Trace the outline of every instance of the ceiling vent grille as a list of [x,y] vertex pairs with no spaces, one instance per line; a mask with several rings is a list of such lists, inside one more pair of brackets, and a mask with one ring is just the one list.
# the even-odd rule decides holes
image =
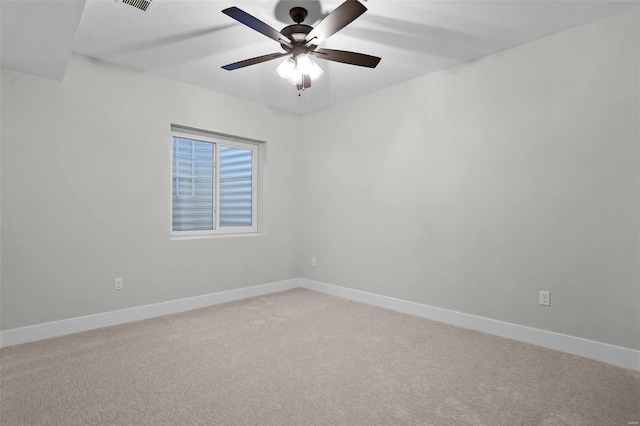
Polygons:
[[143,11],[146,11],[150,4],[151,4],[152,0],[119,0],[123,3],[127,4]]

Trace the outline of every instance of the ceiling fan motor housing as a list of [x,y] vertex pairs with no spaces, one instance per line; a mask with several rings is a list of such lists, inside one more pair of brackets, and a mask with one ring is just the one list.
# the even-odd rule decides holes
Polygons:
[[311,50],[311,46],[304,46],[307,42],[306,37],[309,32],[314,28],[310,26],[302,23],[307,16],[307,10],[302,7],[295,7],[290,9],[290,16],[295,23],[282,29],[281,33],[289,38],[293,42],[291,47],[281,43],[281,45],[285,51],[292,53],[296,56],[302,53],[306,53]]
[[[304,24],[294,24],[286,27],[282,29],[281,33],[286,36],[292,41],[294,46],[297,44],[303,45],[306,44],[306,37],[309,32],[313,29],[312,27]],[[292,50],[287,45],[281,44],[287,51]]]

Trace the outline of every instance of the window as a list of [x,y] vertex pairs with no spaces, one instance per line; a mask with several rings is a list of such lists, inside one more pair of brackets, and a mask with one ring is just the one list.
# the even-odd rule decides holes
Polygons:
[[171,236],[186,236],[257,233],[258,191],[258,142],[229,136],[172,126],[173,145],[172,152],[172,209]]

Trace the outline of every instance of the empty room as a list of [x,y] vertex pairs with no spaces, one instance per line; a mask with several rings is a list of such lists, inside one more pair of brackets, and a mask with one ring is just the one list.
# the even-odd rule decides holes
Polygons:
[[0,425],[640,425],[640,6],[639,1],[179,0],[0,0]]

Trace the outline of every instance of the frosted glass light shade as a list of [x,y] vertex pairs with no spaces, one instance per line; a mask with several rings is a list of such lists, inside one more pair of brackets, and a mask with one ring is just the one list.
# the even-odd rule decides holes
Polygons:
[[309,74],[312,68],[313,68],[313,64],[309,58],[306,54],[301,54],[297,56],[296,61],[296,66],[299,71],[303,74]]
[[324,72],[320,66],[319,66],[314,62],[312,62],[312,66],[308,74],[312,81],[316,80],[322,76]]
[[286,79],[290,79],[295,67],[295,63],[293,59],[289,57],[277,67],[277,72],[282,78]]
[[303,76],[299,69],[296,67],[295,69],[294,67],[289,78],[289,80],[293,85],[301,84]]

